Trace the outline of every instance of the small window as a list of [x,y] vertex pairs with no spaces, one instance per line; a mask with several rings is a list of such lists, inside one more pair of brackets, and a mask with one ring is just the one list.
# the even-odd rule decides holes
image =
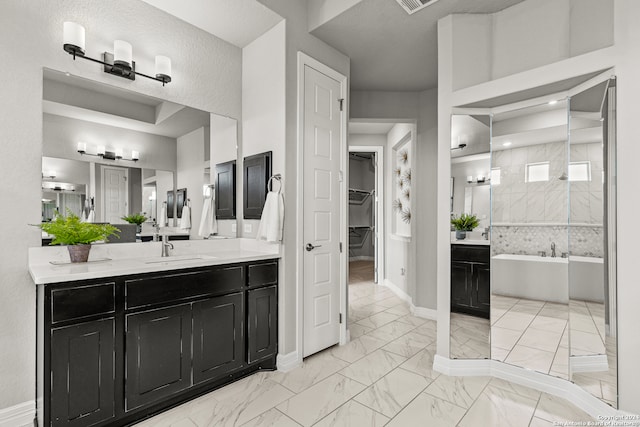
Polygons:
[[490,178],[492,186],[493,185],[500,185],[501,181],[501,168],[497,167],[499,168],[492,168],[491,170],[491,174]]
[[549,180],[549,162],[542,162],[538,163],[531,163],[526,165],[525,178],[525,182],[541,182]]
[[591,170],[589,161],[583,161],[581,162],[570,162],[569,164],[568,171],[569,181],[574,181],[578,182],[583,181],[591,181]]

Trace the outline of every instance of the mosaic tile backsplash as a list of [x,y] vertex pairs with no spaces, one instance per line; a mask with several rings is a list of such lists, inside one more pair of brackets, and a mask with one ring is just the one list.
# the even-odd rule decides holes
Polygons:
[[[503,254],[536,255],[541,251],[545,251],[547,256],[551,256],[551,243],[556,243],[556,254],[559,258],[563,252],[568,252],[570,255],[603,258],[604,236],[603,226],[575,226],[521,225],[504,225],[502,226],[493,226],[491,233],[491,243],[492,255]],[[570,228],[570,236],[567,235],[567,228]]]

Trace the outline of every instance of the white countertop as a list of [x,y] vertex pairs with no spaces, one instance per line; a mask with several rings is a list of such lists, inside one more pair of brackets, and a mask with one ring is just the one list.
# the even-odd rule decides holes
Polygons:
[[[81,280],[182,269],[276,258],[280,258],[280,244],[273,244],[250,239],[234,239],[172,241],[174,247],[169,257],[161,258],[161,242],[106,244],[93,244],[88,263],[69,264],[68,248],[62,246],[29,248],[29,272],[36,285]],[[56,266],[52,262],[66,264]]]
[[468,239],[460,240],[452,239],[450,244],[469,245],[484,245],[488,246],[490,245],[490,241],[489,240],[481,239]]
[[490,239],[485,239],[482,231],[474,231],[466,233],[466,238],[462,240],[457,240],[455,230],[450,235],[450,244],[473,245],[483,245],[490,246]]

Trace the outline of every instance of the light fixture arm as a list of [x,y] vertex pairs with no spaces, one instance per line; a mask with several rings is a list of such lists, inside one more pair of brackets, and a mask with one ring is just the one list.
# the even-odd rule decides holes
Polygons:
[[156,56],[155,61],[156,73],[155,77],[135,70],[135,62],[132,58],[132,47],[128,42],[121,40],[115,40],[114,45],[114,54],[105,51],[101,60],[85,56],[85,28],[77,23],[66,21],[63,26],[64,34],[63,50],[72,55],[74,60],[78,57],[96,63],[103,64],[105,72],[129,79],[134,81],[136,75],[160,82],[164,85],[171,82],[171,62],[170,58],[160,55]]
[[162,77],[155,77],[139,72],[135,70],[135,60],[132,64],[132,68],[128,73],[113,63],[113,54],[106,52],[103,55],[104,60],[97,59],[81,54],[75,51],[68,51],[68,53],[72,55],[73,59],[80,58],[103,65],[105,72],[133,80],[135,80],[135,75],[141,76],[156,81],[161,82],[164,87],[166,83],[171,82],[171,77],[165,75]]

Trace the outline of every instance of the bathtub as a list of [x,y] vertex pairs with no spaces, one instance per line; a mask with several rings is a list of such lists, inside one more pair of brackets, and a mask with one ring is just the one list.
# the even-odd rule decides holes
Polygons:
[[600,258],[577,256],[570,256],[569,271],[569,295],[571,299],[604,303],[604,283],[605,279],[604,272],[604,260]]
[[500,254],[491,258],[491,286],[493,294],[553,302],[567,304],[569,299],[568,282],[568,270],[569,262],[567,258],[551,257],[544,257],[529,255]]

